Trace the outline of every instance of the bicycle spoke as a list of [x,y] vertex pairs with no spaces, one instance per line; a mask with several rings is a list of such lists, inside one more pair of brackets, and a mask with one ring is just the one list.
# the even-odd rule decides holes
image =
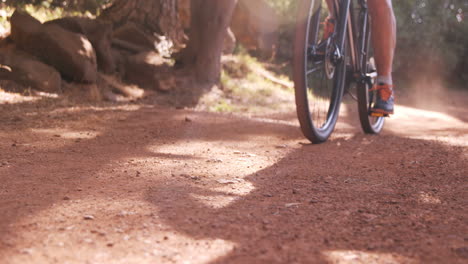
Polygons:
[[[325,27],[324,20],[329,16],[328,9],[324,9],[320,6],[324,3],[320,0],[299,0],[300,4],[295,45],[297,49],[295,53],[295,88],[297,111],[302,130],[308,139],[315,143],[323,142],[329,137],[333,130],[338,116],[342,93],[344,73],[344,64],[336,63],[332,63],[329,59],[333,52],[334,38],[324,37]],[[304,27],[303,19],[307,20]]]
[[309,75],[319,70],[323,69],[323,62],[319,63],[321,64],[316,64],[314,65],[315,67],[306,71],[306,74]]

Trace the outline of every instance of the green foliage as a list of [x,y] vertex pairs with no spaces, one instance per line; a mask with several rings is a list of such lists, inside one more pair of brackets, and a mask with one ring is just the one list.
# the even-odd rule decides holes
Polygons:
[[285,25],[286,24],[293,23],[295,22],[295,18],[294,14],[296,13],[297,6],[299,1],[297,0],[266,0],[267,3],[271,6],[281,15],[284,20]]
[[[410,78],[421,77],[415,75],[438,75],[444,80],[463,82],[468,82],[468,0],[406,0],[402,1],[393,1],[395,12],[397,19],[398,41],[395,62],[395,70],[398,78]],[[300,0],[265,0],[284,17],[284,23],[289,26],[283,26],[281,30],[285,30],[281,41],[288,43],[280,45],[290,49],[292,40],[291,35],[287,31],[293,31],[293,26],[295,22],[297,4]]]
[[20,9],[26,11],[37,19],[43,22],[67,16],[78,16],[95,17],[100,10],[100,7],[105,4],[111,1],[109,0],[54,0],[5,0],[0,3],[0,27],[7,29],[11,28],[8,19],[13,13],[15,9]]
[[64,11],[63,8],[49,8],[41,6],[35,6],[31,4],[26,4],[24,5],[19,5],[16,7],[9,6],[5,6],[1,8],[2,14],[0,17],[0,26],[6,29],[10,29],[10,24],[8,19],[13,13],[16,9],[20,9],[26,11],[37,19],[42,22],[55,19],[60,18],[68,14],[73,15]]
[[103,5],[108,4],[112,0],[3,0],[4,5],[12,7],[22,7],[26,5],[32,5],[37,8],[43,7],[44,8],[48,8],[55,9],[59,8],[68,11],[83,12],[89,12],[93,14],[97,13]]
[[444,80],[449,80],[468,81],[468,72],[466,66],[468,59],[468,0],[446,0],[442,1],[420,0],[407,0],[394,2],[398,26],[398,46],[395,64],[396,72],[411,74],[422,72],[429,74],[439,74]]
[[292,97],[293,90],[279,85],[270,78],[266,78],[264,74],[260,74],[260,72],[268,73],[275,78],[282,81],[287,82],[287,77],[275,74],[274,72],[268,70],[265,65],[260,62],[255,58],[250,56],[244,49],[238,48],[238,54],[224,58],[221,76],[221,89],[218,94],[211,92],[205,97],[201,99],[201,105],[204,105],[203,109],[219,112],[238,112],[263,113],[272,109],[284,109],[285,105],[290,106],[291,101],[286,104],[284,102]]

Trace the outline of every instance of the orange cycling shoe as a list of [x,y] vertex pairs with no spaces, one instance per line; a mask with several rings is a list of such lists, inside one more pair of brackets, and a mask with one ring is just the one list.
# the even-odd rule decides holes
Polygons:
[[393,89],[393,85],[381,84],[376,84],[370,91],[377,91],[377,98],[376,102],[372,108],[370,113],[379,115],[388,116],[394,113],[394,102]]

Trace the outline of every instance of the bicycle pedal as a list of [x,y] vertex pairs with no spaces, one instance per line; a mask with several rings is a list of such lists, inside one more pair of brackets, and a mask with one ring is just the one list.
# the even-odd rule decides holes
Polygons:
[[389,115],[387,114],[379,113],[375,112],[371,112],[370,115],[370,116],[375,117],[389,117]]

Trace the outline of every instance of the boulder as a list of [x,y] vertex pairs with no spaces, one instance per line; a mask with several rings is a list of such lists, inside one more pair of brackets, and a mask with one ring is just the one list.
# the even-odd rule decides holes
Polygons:
[[50,24],[44,25],[28,14],[17,10],[11,17],[11,38],[19,48],[39,58],[45,63],[54,67],[65,77],[71,80],[79,82],[90,83],[96,82],[97,76],[97,67],[96,56],[92,45],[84,35],[71,32],[55,24]]
[[155,43],[157,39],[147,34],[133,23],[129,22],[116,29],[113,33],[113,38],[115,39],[114,44],[122,48],[134,51],[148,51],[155,50]]
[[231,28],[238,42],[240,43],[249,50],[254,50],[259,51],[262,56],[267,57],[273,56],[278,46],[279,38],[278,34],[280,17],[273,8],[264,0],[239,0],[238,4],[232,18]]
[[53,24],[58,25],[67,30],[76,33],[84,35],[89,39],[96,53],[97,61],[99,70],[105,73],[114,73],[116,66],[111,50],[113,29],[112,24],[98,20],[82,17],[66,17],[60,19],[52,20],[45,23],[46,24]]
[[159,90],[166,91],[172,88],[165,84],[166,78],[164,78],[165,72],[167,73],[169,68],[167,65],[167,61],[162,56],[155,52],[143,52],[136,55],[130,56],[127,58],[125,70],[125,79],[130,82],[144,88],[151,88]]
[[55,69],[39,61],[33,57],[18,50],[12,45],[0,48],[0,64],[1,68],[0,75],[2,79],[12,80],[24,86],[43,91],[53,93],[61,92],[61,76]]

